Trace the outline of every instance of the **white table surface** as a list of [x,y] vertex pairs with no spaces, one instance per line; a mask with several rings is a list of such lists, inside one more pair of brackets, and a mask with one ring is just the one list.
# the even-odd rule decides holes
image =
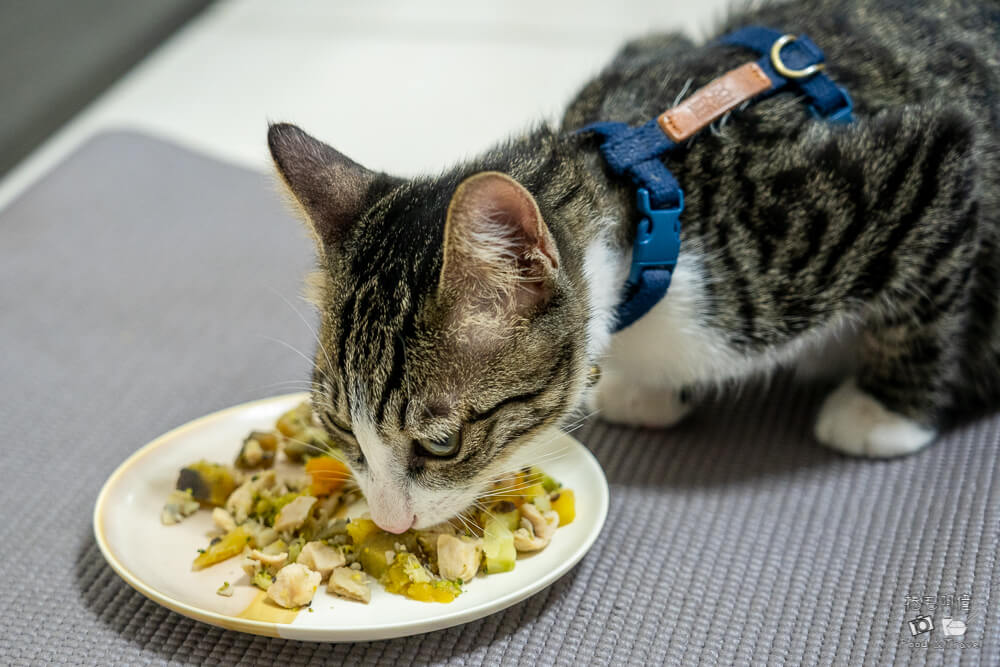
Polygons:
[[0,209],[81,143],[103,129],[129,128],[164,137],[221,159],[260,170],[269,169],[265,138],[267,120],[293,121],[369,167],[406,175],[440,168],[484,148],[506,135],[543,119],[553,119],[583,82],[602,67],[626,38],[650,32],[680,29],[695,37],[705,35],[720,16],[728,0],[676,1],[518,0],[490,3],[456,0],[360,2],[325,0],[226,0],[215,4],[165,43],[0,180]]

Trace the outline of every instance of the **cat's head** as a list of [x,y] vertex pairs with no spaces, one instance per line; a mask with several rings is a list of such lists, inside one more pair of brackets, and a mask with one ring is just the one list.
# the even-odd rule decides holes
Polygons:
[[309,277],[308,291],[320,314],[321,325],[313,375],[313,406],[324,425],[343,441],[345,457],[368,500],[373,519],[386,530],[397,532],[441,522],[464,510],[498,478],[531,461],[530,449],[544,432],[575,408],[587,383],[586,307],[577,294],[579,267],[562,257],[537,200],[513,176],[478,165],[460,168],[436,178],[404,180],[368,170],[292,125],[279,124],[270,126],[269,145],[277,170],[303,214],[316,241],[319,270]]

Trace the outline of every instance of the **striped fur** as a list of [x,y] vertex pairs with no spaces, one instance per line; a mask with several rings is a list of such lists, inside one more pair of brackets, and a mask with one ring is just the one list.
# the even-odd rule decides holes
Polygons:
[[[672,290],[648,317],[613,337],[610,319],[625,275],[635,215],[630,187],[605,171],[593,138],[571,132],[592,120],[643,122],[671,106],[683,91],[695,89],[753,56],[739,48],[693,43],[681,35],[650,36],[629,44],[570,106],[560,128],[538,127],[438,176],[405,181],[365,170],[292,126],[272,126],[270,140],[278,170],[310,220],[319,243],[321,346],[316,355],[314,403],[330,427],[342,431],[355,473],[373,502],[373,516],[388,528],[433,524],[461,510],[492,479],[520,464],[543,429],[561,423],[583,401],[588,367],[599,361],[607,370],[595,398],[612,419],[664,425],[684,416],[703,389],[796,362],[840,340],[849,360],[832,370],[845,378],[816,423],[819,439],[848,452],[880,456],[914,451],[957,417],[996,407],[1000,394],[1000,148],[1000,8],[967,0],[929,3],[826,0],[765,6],[729,17],[719,33],[753,22],[808,35],[826,51],[831,77],[849,88],[856,104],[856,123],[840,127],[817,121],[792,94],[782,94],[732,114],[668,159],[686,192],[681,261]],[[449,330],[462,301],[441,287],[443,263],[454,241],[444,235],[449,206],[460,184],[483,171],[505,173],[531,194],[558,255],[535,306],[486,324],[462,339]],[[427,456],[418,442],[457,433],[463,438],[459,452],[448,459]],[[492,263],[507,258],[515,275],[538,248],[512,247],[486,258]]]

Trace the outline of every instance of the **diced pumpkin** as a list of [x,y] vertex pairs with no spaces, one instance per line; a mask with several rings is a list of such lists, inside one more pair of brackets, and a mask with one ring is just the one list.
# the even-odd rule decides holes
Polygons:
[[575,518],[575,495],[572,489],[561,489],[558,493],[554,494],[551,502],[552,510],[556,511],[559,516],[559,526],[562,527],[572,522]]
[[551,507],[549,500],[549,493],[544,489],[543,485],[539,483],[524,489],[523,494],[526,499],[534,503],[539,510],[543,512],[549,511]]
[[432,576],[413,554],[406,552],[398,553],[392,563],[386,571],[382,581],[388,592],[398,594],[418,601],[447,603],[452,601],[460,591],[459,587],[451,581],[435,580]]
[[278,433],[271,431],[267,432],[253,431],[244,441],[234,463],[236,467],[246,470],[272,467],[278,447]]
[[200,570],[238,555],[243,552],[244,548],[251,543],[251,535],[241,526],[222,537],[219,541],[212,544],[193,561],[193,570]]
[[311,409],[308,403],[304,402],[294,408],[282,414],[278,419],[276,423],[276,427],[285,437],[292,437],[311,425]]
[[364,571],[375,579],[381,580],[391,564],[386,557],[388,552],[391,558],[395,551],[395,544],[400,542],[399,536],[389,534],[377,529],[375,532],[369,534],[361,544],[355,543],[355,551]]
[[425,582],[421,583],[414,583],[409,586],[405,592],[405,596],[411,599],[423,602],[429,602],[448,603],[453,601],[457,595],[453,590],[435,585],[443,582]]
[[235,481],[228,467],[223,465],[212,463],[204,459],[181,469],[176,485],[177,489],[183,491],[190,490],[193,498],[208,506],[221,507],[236,487]]
[[350,477],[350,471],[342,462],[329,456],[319,456],[308,460],[305,465],[305,471],[311,476],[310,495],[317,496],[327,496],[340,489]]
[[372,534],[380,530],[376,524],[371,519],[353,519],[347,524],[346,529],[354,544],[359,546]]

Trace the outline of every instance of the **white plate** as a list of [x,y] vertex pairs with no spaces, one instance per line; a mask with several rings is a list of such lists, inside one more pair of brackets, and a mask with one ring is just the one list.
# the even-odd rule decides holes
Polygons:
[[[573,567],[594,543],[605,521],[608,507],[608,487],[602,469],[586,448],[566,434],[555,435],[565,454],[544,463],[542,468],[576,493],[576,521],[558,530],[551,544],[542,552],[519,559],[513,572],[478,577],[466,585],[465,590],[452,604],[422,603],[388,593],[375,584],[369,606],[336,598],[320,587],[309,611],[285,611],[262,601],[263,593],[250,585],[236,558],[193,573],[190,562],[205,545],[212,521],[205,510],[172,527],[159,522],[159,513],[181,467],[199,459],[231,461],[242,439],[251,430],[272,428],[276,417],[305,399],[305,394],[293,394],[244,404],[203,417],[164,434],[135,453],[112,474],[100,492],[94,512],[94,529],[97,542],[107,562],[128,584],[152,600],[182,614],[221,627],[260,635],[325,642],[378,640],[427,632],[468,622],[506,608],[548,586]],[[236,586],[234,596],[227,598],[214,593],[225,580]]]

